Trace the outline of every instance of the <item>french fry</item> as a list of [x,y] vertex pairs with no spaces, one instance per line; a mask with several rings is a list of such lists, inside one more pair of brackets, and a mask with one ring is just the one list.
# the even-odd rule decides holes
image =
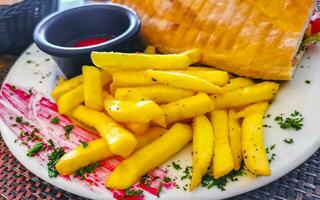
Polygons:
[[195,96],[189,97],[172,102],[168,104],[160,105],[163,110],[166,118],[166,122],[169,124],[179,121],[195,117],[196,116],[209,112],[213,111],[215,107],[212,101],[208,95],[204,93],[200,93],[196,95]]
[[249,105],[235,114],[235,117],[238,118],[242,118],[252,113],[259,113],[264,114],[266,111],[269,105],[269,103],[265,101],[261,102],[260,102],[253,104]]
[[183,124],[178,123],[173,126],[163,135],[148,145],[140,149],[134,153],[129,157],[118,165],[115,169],[107,178],[105,183],[106,187],[114,189],[125,189],[131,186],[139,180],[142,176],[160,165],[172,156],[179,151],[187,144],[191,141],[192,137],[192,132],[190,127]]
[[242,150],[242,137],[240,121],[235,116],[236,114],[234,110],[232,109],[230,109],[228,113],[228,125],[229,135],[230,145],[232,153],[234,164],[234,170],[238,170],[240,169],[243,157]]
[[145,86],[154,85],[158,83],[147,75],[145,72],[146,71],[118,71],[113,74],[113,84],[117,86],[118,87],[126,87]]
[[76,125],[90,132],[91,133],[99,136],[100,135],[94,127],[89,126],[86,124],[78,120],[69,114],[70,115],[67,115],[70,120]]
[[100,111],[104,110],[103,109],[103,84],[102,75],[101,71],[97,68],[90,66],[84,66],[82,67],[84,86],[84,99],[85,105],[89,108]]
[[213,154],[214,135],[211,123],[210,122],[205,115],[201,115],[194,118],[192,126],[193,130],[193,145],[192,143],[193,151],[193,169],[191,182],[190,187],[190,191],[191,191],[197,187],[201,181],[202,176],[206,173],[210,164]]
[[81,104],[84,100],[84,87],[82,83],[81,85],[80,85],[68,92],[64,94],[59,98],[58,103],[58,109],[59,113],[64,114],[69,114],[72,110],[72,109]]
[[224,86],[228,83],[229,77],[228,78],[228,73],[224,71],[213,70],[211,71],[174,71],[177,72],[190,75],[195,76],[199,78],[203,79],[215,85],[220,86]]
[[72,174],[79,169],[79,168],[84,167],[90,164],[98,162],[103,160],[114,155],[111,151],[107,142],[106,142],[102,139],[96,139],[96,140],[89,142],[88,141],[88,146],[85,147],[85,148],[81,145],[72,150],[64,155],[58,162],[55,166],[57,171],[62,175],[68,175]]
[[138,101],[112,100],[114,101],[107,101],[105,104],[105,108],[109,115],[114,119],[119,122],[125,122],[144,123],[148,123],[152,120],[160,123],[162,123],[158,125],[165,126],[165,120],[163,111],[157,104],[152,101],[148,100]]
[[51,93],[51,95],[54,99],[57,102],[60,97],[64,94],[75,88],[80,85],[83,81],[83,77],[84,76],[80,75],[78,76],[77,76],[68,80],[66,80],[61,83],[55,87]]
[[242,106],[258,102],[273,99],[276,94],[279,88],[279,84],[272,82],[267,81],[265,82],[259,83],[254,85],[239,89],[227,92],[223,94],[219,95],[212,95],[211,97],[217,109],[222,109],[235,107]]
[[112,77],[107,71],[103,70],[101,71],[102,75],[102,79],[103,85],[107,85],[112,82]]
[[216,110],[211,113],[211,119],[214,129],[214,154],[212,162],[213,167],[213,176],[217,179],[227,174],[233,170],[234,166],[232,153],[229,141],[228,128],[228,119],[227,112],[224,110]]
[[156,54],[156,50],[154,46],[148,45],[147,46],[144,51],[145,54]]
[[[79,146],[64,155],[58,162],[55,166],[60,175],[71,175],[80,168],[88,165],[94,163],[105,160],[106,158],[114,156],[114,155],[110,150],[108,143],[103,139],[97,139],[88,143],[88,146],[84,148],[82,145]],[[142,148],[158,138],[168,130],[160,127],[150,127],[146,132],[146,134],[137,137],[137,144],[136,149]]]
[[199,78],[198,77],[178,72],[162,71],[147,70],[146,73],[151,79],[158,83],[167,85],[173,87],[199,92],[214,93],[220,94],[224,92],[223,91],[222,88],[211,83],[203,79]]
[[243,150],[244,162],[246,166],[253,174],[258,175],[267,176],[271,175],[271,172],[263,140],[263,113],[252,113],[245,116],[242,125],[242,136]]
[[186,69],[191,64],[192,64],[190,59],[188,56],[181,54],[166,54],[168,55],[161,54],[155,55],[136,53],[131,53],[105,52],[91,52],[91,58],[93,62],[97,67],[102,68],[107,68],[123,70],[133,70],[156,69],[167,70],[182,69]]
[[166,132],[168,131],[167,129],[160,127],[151,127],[142,135],[136,135],[137,143],[136,149],[139,149],[149,144],[153,141],[157,139],[161,136]]
[[198,49],[193,49],[186,51],[180,54],[188,56],[192,64],[193,63],[197,63],[201,61],[202,55],[201,51]]
[[230,79],[228,84],[223,87],[224,90],[226,91],[230,91],[246,87],[251,86],[255,84],[253,80],[247,78],[243,78],[239,77],[239,78]]
[[171,102],[184,98],[192,96],[196,93],[195,92],[171,87],[163,85],[156,85],[152,86],[138,87],[134,87],[118,88],[115,92],[115,97],[116,99],[125,100],[129,100],[138,101],[144,99],[152,100],[153,101],[158,104],[168,103]]
[[139,123],[131,122],[127,122],[124,124],[126,128],[130,130],[130,131],[136,135],[140,135],[144,134],[149,127],[149,123]]
[[125,129],[115,122],[109,117],[103,113],[88,108],[81,105],[77,107],[72,111],[72,116],[84,123],[88,125],[97,129],[103,139],[107,142],[112,153],[125,157],[131,154],[131,153],[135,148],[137,144],[136,140],[132,133]]
[[187,70],[188,71],[216,71],[218,70],[212,67],[200,66],[189,66]]

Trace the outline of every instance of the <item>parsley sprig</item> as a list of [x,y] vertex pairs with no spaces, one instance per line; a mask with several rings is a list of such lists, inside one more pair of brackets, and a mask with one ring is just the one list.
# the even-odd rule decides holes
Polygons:
[[303,127],[303,123],[302,123],[304,119],[301,113],[297,111],[295,111],[289,115],[291,116],[289,117],[284,117],[283,114],[276,116],[274,120],[279,124],[282,129],[292,129],[299,130]]
[[36,155],[38,153],[44,149],[44,143],[42,142],[38,142],[40,143],[35,144],[28,150],[27,155],[27,156],[32,157]]
[[75,172],[74,176],[76,177],[80,177],[80,179],[84,179],[85,178],[85,174],[88,174],[94,172],[94,170],[101,164],[97,163],[92,163],[94,164],[91,164],[85,167],[82,167]]

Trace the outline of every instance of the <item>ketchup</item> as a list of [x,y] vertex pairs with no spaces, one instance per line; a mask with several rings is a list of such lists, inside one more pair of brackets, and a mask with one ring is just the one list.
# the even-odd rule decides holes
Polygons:
[[319,33],[320,31],[320,18],[319,18],[315,19],[315,20],[311,22],[311,34]]
[[102,43],[103,43],[110,40],[111,39],[113,38],[110,35],[109,37],[93,38],[86,39],[75,42],[72,46],[73,47],[85,47],[95,45]]

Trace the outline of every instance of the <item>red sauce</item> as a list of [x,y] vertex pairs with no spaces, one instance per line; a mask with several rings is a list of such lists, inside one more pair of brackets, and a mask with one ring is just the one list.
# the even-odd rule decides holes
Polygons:
[[111,35],[110,37],[97,38],[93,38],[81,40],[76,42],[71,46],[76,47],[83,47],[95,45],[102,43],[103,43],[110,40],[111,39],[112,39]]

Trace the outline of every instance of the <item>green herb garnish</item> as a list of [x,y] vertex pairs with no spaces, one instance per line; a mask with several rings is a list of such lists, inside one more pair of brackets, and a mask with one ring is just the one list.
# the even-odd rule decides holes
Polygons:
[[36,154],[44,149],[44,144],[45,143],[41,142],[39,143],[38,143],[32,146],[31,149],[28,150],[27,155],[27,156],[32,157],[36,155]]
[[182,169],[180,165],[174,162],[172,162],[172,167],[173,165],[174,169],[178,170]]
[[48,167],[48,175],[50,178],[57,177],[58,173],[58,172],[55,167],[56,164],[59,160],[65,153],[63,148],[59,147],[60,148],[56,148],[48,155],[48,159],[49,161],[47,165]]
[[83,175],[94,172],[94,170],[101,164],[97,163],[92,163],[94,164],[91,164],[85,167],[82,167],[75,172],[74,176],[77,177],[78,177],[79,175],[80,179],[84,179],[86,177]]
[[21,117],[16,117],[16,122],[18,123],[22,123],[23,122],[23,118]]
[[201,182],[202,187],[206,187],[206,188],[210,189],[215,186],[221,190],[221,191],[225,191],[225,188],[228,182],[231,181],[233,182],[238,180],[238,177],[242,176],[246,174],[245,169],[243,164],[240,169],[237,171],[234,170],[228,174],[218,179],[216,179],[212,176],[209,173],[203,176]]
[[293,139],[291,138],[289,139],[285,138],[287,139],[283,140],[285,143],[290,144],[294,143]]
[[51,140],[53,139],[49,139],[48,142],[48,146],[53,149],[55,149],[55,145],[53,141]]
[[284,119],[283,115],[276,116],[274,120],[279,124],[282,129],[291,129],[300,130],[302,128],[303,124],[302,122],[304,118],[303,118],[301,113],[297,111],[295,111],[289,115],[291,116]]
[[314,34],[310,36],[304,38],[300,45],[298,53],[300,53],[302,51],[306,50],[307,46],[310,44],[314,43],[314,44],[320,41],[320,33],[315,33],[317,34]]
[[84,149],[85,148],[88,146],[88,143],[84,141],[79,140],[79,141],[82,145]]
[[310,84],[312,82],[309,80],[305,80],[306,85],[307,84]]
[[30,60],[27,60],[26,63],[28,64],[30,64],[34,61]]
[[70,132],[73,130],[74,126],[72,125],[66,125],[65,127],[64,125],[65,134],[63,135],[65,135],[68,140],[69,138]]
[[51,123],[54,124],[58,124],[60,121],[60,119],[56,117],[55,117],[51,119]]
[[127,197],[139,196],[142,195],[143,197],[143,191],[139,189],[135,189],[127,188],[125,191],[123,199],[125,199]]
[[181,180],[187,179],[191,180],[192,174],[192,166],[188,166],[184,169],[183,174],[184,174],[181,178]]
[[163,184],[161,181],[157,190],[157,197],[159,197],[161,192],[163,188]]
[[166,176],[163,178],[163,182],[168,183],[171,181],[171,178]]

